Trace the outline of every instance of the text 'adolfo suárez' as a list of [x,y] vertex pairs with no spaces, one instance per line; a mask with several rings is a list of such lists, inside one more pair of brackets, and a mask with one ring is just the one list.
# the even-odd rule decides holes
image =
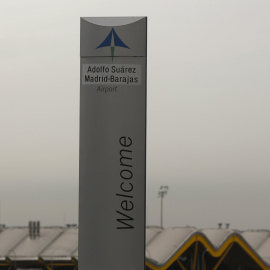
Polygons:
[[129,64],[84,64],[82,68],[82,84],[98,84],[119,85],[133,85],[133,86],[141,84],[141,65]]

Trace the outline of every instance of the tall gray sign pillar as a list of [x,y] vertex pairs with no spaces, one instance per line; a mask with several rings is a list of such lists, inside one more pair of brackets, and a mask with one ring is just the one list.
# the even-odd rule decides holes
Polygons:
[[146,170],[146,87],[147,19],[143,17],[117,17],[112,18],[81,18],[81,34],[80,53],[81,57],[80,96],[80,176],[79,199],[79,270],[141,270],[145,268],[145,192]]

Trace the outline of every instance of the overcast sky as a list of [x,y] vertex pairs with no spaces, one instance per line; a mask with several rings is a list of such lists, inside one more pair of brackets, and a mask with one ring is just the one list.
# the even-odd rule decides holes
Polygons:
[[164,227],[193,225],[199,228],[217,227],[217,222],[230,223],[233,229],[270,229],[269,207],[270,203],[270,124],[270,0],[228,0],[224,1],[162,0],[113,1],[65,0],[44,1],[38,0],[0,0],[0,167],[0,222],[9,225],[27,225],[29,220],[40,220],[42,225],[63,225],[67,223],[78,223],[79,111],[79,43],[80,17],[103,16],[148,16],[148,98],[147,159],[147,225],[159,225],[160,202],[157,195],[160,185],[169,185],[169,193],[164,199]]

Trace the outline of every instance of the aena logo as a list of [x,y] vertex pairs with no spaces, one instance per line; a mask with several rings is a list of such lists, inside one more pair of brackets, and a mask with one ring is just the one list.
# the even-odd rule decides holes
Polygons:
[[111,48],[111,52],[112,62],[114,55],[115,47],[120,47],[130,49],[119,37],[115,31],[113,27],[112,29],[108,35],[105,39],[96,49],[102,48],[105,47],[109,47]]

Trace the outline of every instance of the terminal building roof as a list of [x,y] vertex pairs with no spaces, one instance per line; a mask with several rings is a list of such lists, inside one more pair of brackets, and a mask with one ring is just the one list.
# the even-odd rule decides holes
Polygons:
[[0,234],[0,261],[6,261],[6,259],[21,261],[37,261],[40,259],[45,261],[48,260],[57,259],[57,261],[70,261],[73,259],[78,260],[78,226],[58,227],[54,227],[41,227],[39,231],[33,235],[30,234],[28,227],[2,227]]
[[[183,262],[186,260],[187,251],[193,251],[193,255],[197,253],[197,257],[201,260],[200,264],[205,264],[206,256],[210,259],[211,256],[212,264],[216,263],[220,265],[225,259],[226,255],[231,262],[241,253],[245,254],[245,259],[247,265],[255,265],[250,268],[248,266],[243,268],[235,267],[235,269],[270,269],[270,231],[266,230],[255,230],[241,231],[225,228],[203,229],[199,230],[193,227],[179,227],[163,229],[159,227],[147,227],[146,232],[146,263],[150,269],[169,269],[175,262],[182,267],[178,269],[186,269]],[[234,269],[234,267],[228,267],[228,269]],[[246,257],[250,259],[247,261]],[[209,269],[216,269],[214,267]]]
[[[266,230],[254,230],[240,231],[227,228],[199,229],[192,227],[181,227],[165,228],[150,226],[146,228],[146,263],[147,269],[157,270],[174,269],[194,269],[194,265],[206,267],[201,269],[208,269],[206,265],[211,265],[210,269],[216,269],[223,264],[224,269],[239,269],[239,265],[241,265],[240,269],[270,269],[270,231]],[[48,270],[53,262],[76,266],[78,259],[78,226],[74,225],[70,225],[65,227],[39,227],[33,234],[28,227],[0,227],[0,266],[11,264],[16,261],[18,267],[20,263],[31,262],[42,262]],[[238,266],[232,266],[232,263]]]

